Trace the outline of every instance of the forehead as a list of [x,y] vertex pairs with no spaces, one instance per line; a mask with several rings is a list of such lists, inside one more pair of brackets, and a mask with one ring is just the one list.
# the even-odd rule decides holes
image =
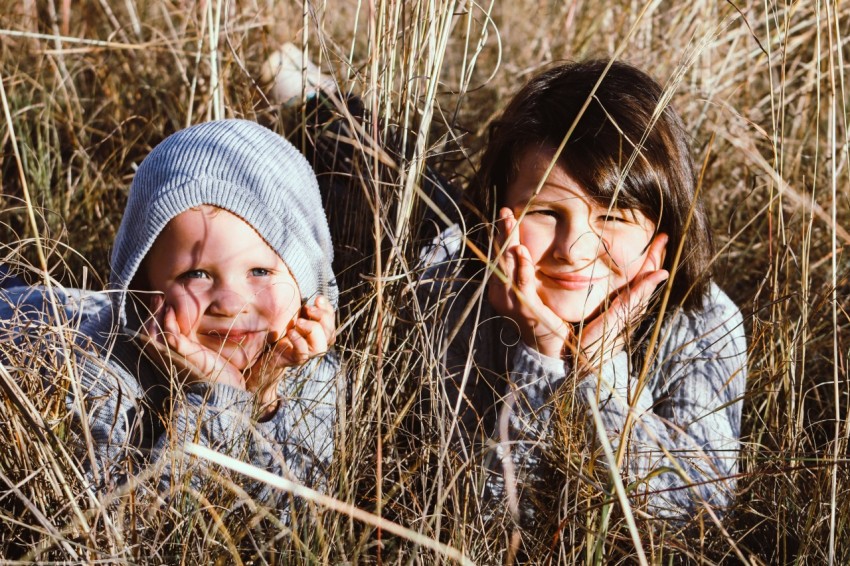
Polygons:
[[278,256],[252,227],[238,216],[226,210],[212,206],[204,205],[199,207],[186,210],[171,219],[155,241],[151,253],[164,260],[184,259],[197,261],[202,259],[217,260],[236,259],[240,257]]
[[[584,188],[557,162],[553,164],[554,151],[539,149],[532,149],[523,153],[518,161],[516,174],[506,191],[506,205],[510,206],[526,203],[533,198],[535,202],[583,202],[590,205],[593,200]],[[551,167],[548,176],[546,174]]]

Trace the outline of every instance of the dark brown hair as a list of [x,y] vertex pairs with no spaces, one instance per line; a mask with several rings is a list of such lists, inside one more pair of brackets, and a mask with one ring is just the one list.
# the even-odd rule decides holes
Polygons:
[[[669,235],[665,268],[671,269],[677,248],[683,240],[685,245],[675,276],[669,304],[691,309],[700,305],[708,290],[713,249],[711,233],[703,205],[694,198],[695,174],[687,136],[676,112],[662,100],[662,91],[657,82],[635,67],[615,60],[605,74],[608,60],[592,60],[581,63],[563,64],[538,74],[515,95],[500,118],[491,123],[488,141],[479,170],[471,186],[471,202],[489,219],[505,201],[507,188],[516,177],[520,160],[528,150],[555,150],[561,144],[589,97],[590,102],[573,130],[557,162],[591,197],[604,206],[609,206],[619,184],[615,207],[639,210],[656,224],[657,230]],[[693,216],[686,232],[684,226],[692,207]],[[590,94],[604,72],[604,77],[595,93]],[[639,152],[630,167],[626,169],[635,152]]]

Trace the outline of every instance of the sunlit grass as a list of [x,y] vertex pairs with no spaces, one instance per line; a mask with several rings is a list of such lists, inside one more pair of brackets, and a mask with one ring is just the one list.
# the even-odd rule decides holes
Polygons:
[[[850,221],[846,76],[850,7],[836,2],[782,4],[694,2],[551,2],[528,0],[479,4],[445,1],[284,3],[163,0],[48,2],[3,2],[0,19],[0,69],[11,119],[3,119],[0,176],[0,259],[29,281],[101,288],[107,277],[109,252],[135,167],[159,140],[186,125],[225,115],[257,120],[301,141],[292,109],[272,107],[258,82],[263,61],[282,41],[295,41],[347,91],[363,96],[367,118],[356,132],[355,157],[362,175],[349,194],[362,241],[383,251],[341,277],[359,285],[343,312],[341,349],[349,361],[349,400],[341,420],[331,496],[460,551],[477,564],[503,563],[518,543],[519,558],[537,562],[636,561],[630,529],[617,509],[602,531],[604,495],[579,477],[600,477],[588,452],[563,450],[564,490],[553,508],[562,528],[514,534],[511,526],[482,519],[479,470],[448,444],[452,410],[439,396],[439,340],[413,300],[418,218],[424,206],[418,192],[426,160],[461,186],[474,170],[487,122],[529,76],[553,61],[619,54],[665,84],[692,137],[695,162],[708,161],[703,186],[718,244],[715,278],[744,311],[751,349],[738,503],[720,529],[705,517],[683,534],[637,517],[644,553],[650,562],[745,560],[755,563],[843,563],[850,559],[847,446],[848,424],[848,228]],[[2,401],[0,415],[7,438],[0,453],[0,555],[8,559],[177,563],[433,563],[448,559],[441,553],[336,509],[316,504],[287,526],[276,513],[249,499],[233,476],[223,476],[217,489],[164,500],[152,497],[147,476],[99,499],[80,486],[85,443],[68,429],[64,397],[75,370],[56,357],[33,355],[46,334],[73,332],[74,320],[41,331],[22,345],[0,336]],[[391,138],[403,155],[380,153]]]

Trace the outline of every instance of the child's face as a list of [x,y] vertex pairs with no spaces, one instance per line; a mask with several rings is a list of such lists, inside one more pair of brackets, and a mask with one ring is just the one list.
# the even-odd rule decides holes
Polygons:
[[299,290],[296,282],[284,263],[249,224],[228,211],[209,206],[204,206],[180,213],[168,223],[145,258],[146,274],[151,290],[164,293],[165,306],[173,306],[181,333],[205,347],[220,354],[240,371],[250,367],[268,343],[282,337],[301,307]]
[[552,159],[551,152],[529,150],[521,160],[517,177],[508,188],[505,205],[513,210],[518,220],[527,204],[532,201],[518,227],[520,243],[528,248],[535,267],[537,288],[540,299],[562,319],[571,323],[577,323],[598,313],[615,291],[633,280],[646,258],[647,247],[654,233],[655,224],[640,212],[630,209],[611,209],[597,204],[558,164],[554,167],[539,193],[532,199],[534,192]]

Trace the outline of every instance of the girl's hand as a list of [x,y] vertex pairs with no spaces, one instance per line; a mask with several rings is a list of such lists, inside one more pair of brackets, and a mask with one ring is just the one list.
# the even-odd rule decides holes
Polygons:
[[309,359],[326,352],[335,340],[335,313],[329,301],[324,296],[318,296],[313,306],[305,305],[283,337],[270,334],[268,347],[258,359],[246,372],[246,382],[248,389],[259,394],[261,404],[267,404],[275,399],[277,382],[284,376],[286,368],[302,364]]
[[605,310],[578,330],[579,334],[578,354],[585,364],[594,364],[604,357],[613,356],[623,348],[630,325],[644,314],[652,294],[656,288],[669,277],[669,272],[661,268],[664,262],[668,235],[660,233],[653,238],[642,266],[631,282],[616,291],[616,296]]
[[188,374],[188,382],[224,383],[245,390],[246,384],[241,372],[218,353],[207,348],[191,337],[181,333],[173,307],[166,305],[161,294],[151,298],[152,317],[145,322],[141,336],[147,350],[154,361],[167,370],[169,366],[174,366]]
[[503,281],[494,274],[488,285],[488,298],[495,311],[499,314],[510,318],[518,324],[523,343],[546,356],[558,358],[562,356],[565,344],[570,334],[570,326],[545,304],[537,293],[535,267],[528,249],[520,243],[517,222],[511,209],[503,207],[500,211],[502,227],[497,237],[497,248],[502,252],[499,264],[507,279]]

